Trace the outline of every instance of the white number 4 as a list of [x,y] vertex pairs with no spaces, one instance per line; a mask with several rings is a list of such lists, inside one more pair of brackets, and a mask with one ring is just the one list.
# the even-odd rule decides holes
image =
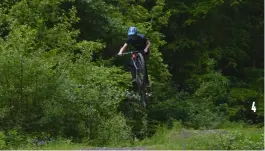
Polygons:
[[253,101],[251,111],[252,109],[255,113],[256,111],[255,101],[254,103]]

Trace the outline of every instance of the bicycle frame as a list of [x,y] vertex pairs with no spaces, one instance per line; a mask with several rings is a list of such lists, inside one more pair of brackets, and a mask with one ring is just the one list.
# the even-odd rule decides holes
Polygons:
[[132,57],[133,58],[131,58],[133,62],[133,64],[136,70],[137,70],[141,69],[137,67],[136,62],[136,56],[133,52]]
[[[138,70],[142,68],[138,68],[136,64],[136,54],[140,52],[138,51],[132,51],[130,52],[126,52],[122,54],[132,54],[131,58],[133,62],[133,64],[136,70]],[[142,65],[142,64],[141,63],[141,65]]]

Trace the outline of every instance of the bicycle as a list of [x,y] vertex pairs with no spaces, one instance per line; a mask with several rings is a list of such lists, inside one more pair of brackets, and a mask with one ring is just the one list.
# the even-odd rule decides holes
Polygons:
[[145,61],[142,54],[138,51],[131,51],[127,52],[121,54],[123,55],[132,54],[131,58],[134,66],[136,70],[136,79],[137,89],[140,96],[140,100],[142,104],[142,105],[145,109],[147,105],[146,100],[147,102],[146,91],[146,84],[144,80],[146,75],[145,70],[146,72],[145,65]]

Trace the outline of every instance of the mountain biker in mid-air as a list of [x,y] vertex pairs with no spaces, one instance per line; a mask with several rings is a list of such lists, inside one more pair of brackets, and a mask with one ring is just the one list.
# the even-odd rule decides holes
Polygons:
[[[137,28],[135,27],[130,27],[128,31],[128,38],[124,45],[123,46],[120,50],[118,54],[118,55],[122,55],[123,51],[125,50],[128,45],[132,45],[135,49],[136,50],[140,52],[143,56],[145,61],[145,66],[146,68],[146,62],[150,52],[150,48],[149,50],[151,44],[149,40],[142,34],[138,34]],[[132,84],[135,85],[136,83],[136,70],[134,66],[133,65],[132,61],[130,62],[132,77]],[[148,76],[147,70],[145,67],[146,70],[144,79],[146,83],[146,87],[150,87],[150,84]]]

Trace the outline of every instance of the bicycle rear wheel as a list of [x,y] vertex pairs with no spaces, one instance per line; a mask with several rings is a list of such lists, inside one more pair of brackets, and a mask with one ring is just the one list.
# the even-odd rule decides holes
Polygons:
[[146,93],[143,89],[141,92],[140,90],[140,98],[141,104],[145,109],[147,105],[147,100]]

